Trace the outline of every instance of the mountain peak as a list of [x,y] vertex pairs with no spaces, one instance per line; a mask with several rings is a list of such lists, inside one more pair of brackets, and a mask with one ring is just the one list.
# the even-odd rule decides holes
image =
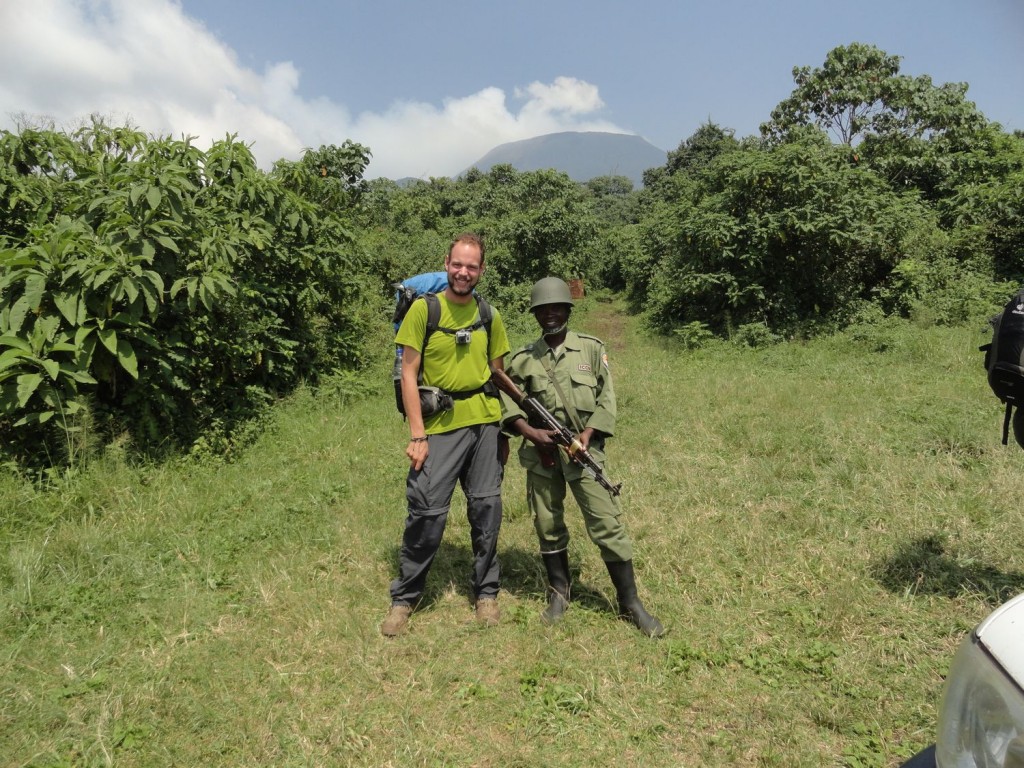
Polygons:
[[564,172],[577,182],[584,182],[599,176],[618,175],[631,179],[636,187],[641,187],[644,169],[664,166],[668,154],[636,135],[601,132],[560,132],[499,145],[471,166],[485,173],[495,165],[508,164],[521,172],[550,169]]

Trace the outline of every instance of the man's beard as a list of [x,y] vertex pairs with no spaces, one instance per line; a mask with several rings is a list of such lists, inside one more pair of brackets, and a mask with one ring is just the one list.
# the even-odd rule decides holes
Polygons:
[[475,283],[457,284],[451,275],[449,274],[447,278],[449,288],[457,295],[468,295],[472,293],[475,287]]

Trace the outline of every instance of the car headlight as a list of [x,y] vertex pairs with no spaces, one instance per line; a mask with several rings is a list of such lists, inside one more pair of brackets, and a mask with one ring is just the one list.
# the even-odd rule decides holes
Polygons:
[[987,651],[973,632],[961,645],[949,670],[939,720],[939,729],[936,747],[936,760],[939,768],[1024,768],[1024,692]]

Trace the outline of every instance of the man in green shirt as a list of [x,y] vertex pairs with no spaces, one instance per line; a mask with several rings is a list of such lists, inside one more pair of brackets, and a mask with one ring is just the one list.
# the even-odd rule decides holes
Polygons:
[[[484,270],[484,243],[477,235],[466,233],[452,243],[445,261],[449,287],[436,297],[441,307],[438,328],[426,338],[428,311],[424,298],[413,302],[395,337],[402,350],[401,396],[412,435],[405,452],[410,461],[406,492],[408,512],[400,555],[399,574],[390,587],[391,607],[380,628],[384,636],[397,636],[407,629],[408,619],[423,592],[428,572],[440,545],[456,483],[460,483],[466,497],[474,558],[472,584],[478,621],[496,625],[500,617],[497,602],[500,574],[496,548],[502,516],[501,487],[507,443],[500,435],[501,406],[489,377],[491,366],[501,368],[510,347],[500,314],[495,309],[488,327],[480,325],[478,303],[473,292]],[[422,368],[422,386],[439,388],[451,396],[451,408],[432,414],[423,413],[419,391]]]
[[[519,451],[519,461],[527,470],[527,500],[532,513],[550,588],[548,605],[541,617],[548,624],[561,620],[571,598],[568,556],[569,533],[564,520],[564,502],[567,484],[581,509],[589,537],[599,548],[616,590],[620,615],[653,638],[665,633],[660,621],[646,611],[637,594],[632,561],[632,545],[622,520],[618,500],[554,444],[551,432],[531,426],[525,414],[511,399],[502,397],[504,429],[526,437]],[[603,466],[605,440],[615,433],[616,403],[607,356],[603,343],[597,338],[568,330],[568,320],[574,303],[566,282],[550,276],[535,283],[531,296],[531,309],[541,329],[541,338],[515,352],[509,359],[508,374],[563,424],[576,431],[584,448]]]

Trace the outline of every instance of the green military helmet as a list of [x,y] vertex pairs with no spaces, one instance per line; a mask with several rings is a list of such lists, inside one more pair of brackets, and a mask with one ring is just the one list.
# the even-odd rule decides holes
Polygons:
[[558,277],[545,277],[535,283],[532,289],[530,310],[532,311],[540,306],[551,304],[566,304],[570,306],[574,306],[568,285]]

